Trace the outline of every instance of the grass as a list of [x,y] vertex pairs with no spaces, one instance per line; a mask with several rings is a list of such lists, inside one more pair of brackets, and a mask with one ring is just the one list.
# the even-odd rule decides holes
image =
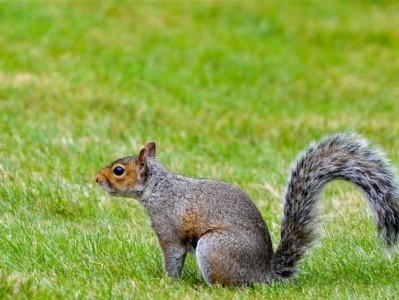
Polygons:
[[399,101],[399,4],[379,1],[345,3],[337,2],[186,2],[4,1],[0,8],[0,298],[59,299],[97,299],[101,298],[210,299],[280,298],[289,299],[380,299],[395,298],[399,293],[399,256],[387,259],[377,240],[374,225],[360,194],[349,184],[339,183],[331,185],[323,194],[322,208],[323,222],[319,245],[303,260],[300,276],[286,283],[239,288],[208,287],[204,282],[193,259],[189,258],[180,281],[173,281],[164,274],[160,252],[142,206],[132,200],[111,198],[94,185],[93,179],[95,172],[114,159],[135,153],[150,139],[158,142],[158,158],[172,170],[192,176],[220,178],[240,186],[251,195],[265,218],[276,246],[278,241],[282,207],[280,201],[289,167],[298,152],[311,141],[331,132],[356,131],[383,147],[395,164],[399,166]]

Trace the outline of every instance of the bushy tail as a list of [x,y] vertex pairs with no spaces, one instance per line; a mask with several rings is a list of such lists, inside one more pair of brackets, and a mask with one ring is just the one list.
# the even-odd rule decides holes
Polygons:
[[292,169],[285,196],[284,212],[281,231],[281,240],[274,259],[274,276],[279,279],[288,278],[296,272],[296,263],[311,246],[316,237],[317,214],[316,205],[322,188],[329,182],[335,179],[341,179],[352,182],[363,191],[376,218],[379,234],[386,246],[390,247],[399,243],[399,190],[395,180],[395,175],[384,155],[377,149],[371,148],[366,140],[353,134],[337,134],[328,136],[317,143],[311,144],[308,150],[300,155]]

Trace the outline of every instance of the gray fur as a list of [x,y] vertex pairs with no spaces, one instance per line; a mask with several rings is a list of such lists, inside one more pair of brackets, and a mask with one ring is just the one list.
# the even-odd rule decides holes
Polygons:
[[[189,178],[170,172],[154,159],[149,159],[148,164],[150,172],[146,185],[139,199],[146,209],[151,221],[152,226],[158,237],[164,256],[165,269],[171,275],[169,269],[174,269],[170,265],[174,260],[170,257],[174,251],[165,250],[165,248],[178,248],[180,252],[189,252],[195,243],[195,255],[203,276],[209,284],[216,283],[212,278],[216,276],[211,269],[211,264],[216,265],[226,277],[226,283],[239,284],[270,281],[268,272],[271,268],[273,253],[271,241],[265,224],[257,208],[247,195],[236,187],[227,183],[212,180]],[[183,216],[187,215],[187,212],[195,212],[195,217],[199,227],[198,234],[193,240],[181,240],[181,232],[184,225]],[[180,270],[174,273],[180,274]]]
[[[399,195],[394,173],[381,152],[370,147],[365,139],[352,134],[337,134],[324,138],[320,142],[311,144],[308,150],[301,154],[293,166],[285,194],[284,213],[281,231],[281,240],[275,254],[266,225],[259,211],[251,200],[243,191],[232,185],[221,181],[190,178],[171,172],[155,159],[155,143],[149,143],[150,150],[142,149],[140,161],[146,159],[145,174],[141,174],[145,180],[127,188],[123,193],[113,190],[114,195],[137,198],[144,205],[163,252],[165,270],[173,279],[180,276],[187,252],[194,250],[196,259],[204,278],[209,284],[238,285],[287,279],[296,272],[296,263],[311,246],[316,237],[317,213],[316,205],[322,188],[329,182],[335,179],[343,179],[354,183],[363,191],[376,218],[379,235],[388,247],[399,243]],[[110,192],[112,183],[99,174],[96,181]],[[116,162],[127,164],[136,162],[138,157],[127,157]],[[152,154],[145,158],[148,152]]]
[[335,179],[340,179],[352,182],[362,190],[376,219],[379,235],[386,246],[391,247],[398,243],[399,233],[399,193],[394,172],[383,154],[379,149],[371,148],[366,140],[354,134],[337,134],[326,137],[317,143],[312,143],[307,151],[301,154],[293,165],[285,194],[284,213],[281,231],[281,241],[275,255],[275,277],[282,279],[287,278],[296,272],[295,264],[311,246],[316,237],[317,213],[316,205],[322,188],[329,182]]

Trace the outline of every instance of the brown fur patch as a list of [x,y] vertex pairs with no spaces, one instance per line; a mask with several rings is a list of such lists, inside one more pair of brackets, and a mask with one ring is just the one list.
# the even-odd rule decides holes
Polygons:
[[195,248],[198,240],[204,235],[208,233],[214,232],[218,232],[220,233],[225,232],[225,226],[216,222],[207,220],[206,216],[198,210],[191,209],[186,211],[183,216],[180,228],[180,240],[184,243],[189,243]]
[[228,275],[230,270],[228,268],[227,270],[225,265],[224,267],[222,262],[226,260],[225,253],[221,253],[213,251],[208,254],[210,254],[209,259],[209,271],[210,269],[209,280],[210,280],[212,284],[220,284],[223,286],[228,286],[232,284],[233,282],[232,278]]
[[222,273],[215,270],[213,266],[211,266],[212,270],[210,275],[210,279],[212,284],[220,284],[223,286],[228,286],[232,285],[233,282],[228,278],[227,278],[225,273],[224,272]]
[[198,219],[198,214],[199,213],[194,210],[188,210],[183,216],[182,220],[182,224],[180,230],[180,240],[184,243],[189,243],[193,245],[195,247],[198,240],[206,230],[206,228],[204,228],[203,223],[199,217]]

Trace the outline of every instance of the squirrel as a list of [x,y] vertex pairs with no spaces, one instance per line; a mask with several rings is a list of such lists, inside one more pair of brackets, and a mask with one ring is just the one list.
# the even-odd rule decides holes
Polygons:
[[299,155],[292,167],[284,197],[284,204],[280,243],[275,251],[266,225],[261,214],[249,196],[236,186],[221,181],[186,177],[168,170],[156,158],[156,142],[149,142],[137,155],[119,159],[106,166],[96,174],[95,179],[101,188],[113,196],[136,198],[145,208],[163,253],[164,269],[171,278],[180,277],[187,252],[191,252],[195,257],[203,277],[209,285],[218,284],[225,286],[248,285],[254,283],[267,283],[288,279],[297,273],[297,263],[312,245],[317,237],[317,203],[323,187],[332,180],[339,179],[351,182],[362,190],[376,219],[378,233],[385,246],[391,248],[399,243],[399,191],[394,171],[382,152],[370,146],[367,140],[353,133],[339,133],[324,137],[318,142],[311,143],[308,149]]

